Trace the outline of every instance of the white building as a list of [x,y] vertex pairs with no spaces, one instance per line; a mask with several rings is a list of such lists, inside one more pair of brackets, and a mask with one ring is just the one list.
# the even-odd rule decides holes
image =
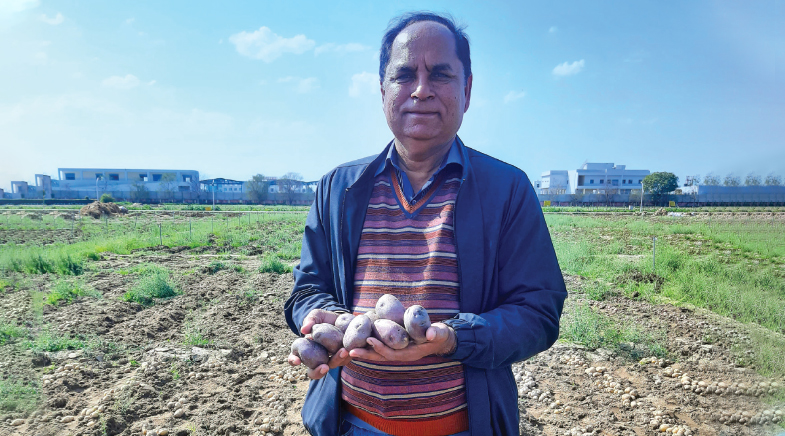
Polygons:
[[93,168],[58,168],[59,180],[51,182],[51,191],[87,191],[91,190],[101,192],[131,192],[142,186],[149,191],[158,191],[162,183],[171,183],[170,188],[174,191],[188,192],[199,186],[199,171],[187,170],[125,169]]
[[640,191],[644,177],[650,174],[650,170],[628,170],[625,165],[616,165],[612,163],[585,163],[582,167],[576,170],[553,170],[542,173],[539,193],[552,195],[561,194],[602,194],[606,193],[621,194],[629,194],[635,190]]

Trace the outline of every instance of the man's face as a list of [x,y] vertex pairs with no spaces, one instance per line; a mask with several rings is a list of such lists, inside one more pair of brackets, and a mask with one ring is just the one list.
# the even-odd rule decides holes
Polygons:
[[411,153],[426,153],[430,149],[445,144],[455,136],[462,122],[463,113],[469,108],[472,77],[464,85],[464,68],[456,53],[455,38],[448,28],[438,23],[425,21],[412,24],[399,33],[393,42],[389,61],[381,87],[384,111],[388,124],[397,140],[408,148]]

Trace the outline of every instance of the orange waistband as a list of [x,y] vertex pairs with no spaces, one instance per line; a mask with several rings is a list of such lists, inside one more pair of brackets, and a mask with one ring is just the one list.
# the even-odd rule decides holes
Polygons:
[[468,410],[465,408],[448,416],[425,420],[386,419],[363,410],[343,400],[343,407],[352,414],[381,431],[394,436],[447,436],[469,430]]

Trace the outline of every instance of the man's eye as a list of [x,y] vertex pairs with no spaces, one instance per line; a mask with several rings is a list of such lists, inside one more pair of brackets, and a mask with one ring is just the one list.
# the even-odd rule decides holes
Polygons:
[[448,80],[450,77],[446,74],[437,72],[432,74],[432,78],[435,80],[439,80],[441,81]]
[[395,80],[399,82],[405,82],[412,79],[413,75],[411,74],[402,74],[398,76],[397,76]]

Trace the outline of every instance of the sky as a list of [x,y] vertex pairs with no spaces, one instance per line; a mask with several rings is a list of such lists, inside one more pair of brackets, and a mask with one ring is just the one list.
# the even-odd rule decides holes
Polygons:
[[378,48],[389,19],[407,11],[426,10],[450,13],[464,26],[472,44],[473,98],[458,135],[469,146],[521,168],[534,180],[544,171],[577,169],[585,162],[612,162],[636,169],[674,172],[683,183],[687,175],[785,174],[785,0],[664,2],[658,1],[415,1],[288,1],[221,2],[136,0],[131,2],[20,0],[0,0],[0,187],[10,193],[11,180],[33,181],[38,172],[56,177],[58,167],[193,169],[203,178],[221,177],[246,181],[256,174],[275,176],[294,171],[313,181],[341,163],[379,153],[392,138],[383,114],[378,79]]

